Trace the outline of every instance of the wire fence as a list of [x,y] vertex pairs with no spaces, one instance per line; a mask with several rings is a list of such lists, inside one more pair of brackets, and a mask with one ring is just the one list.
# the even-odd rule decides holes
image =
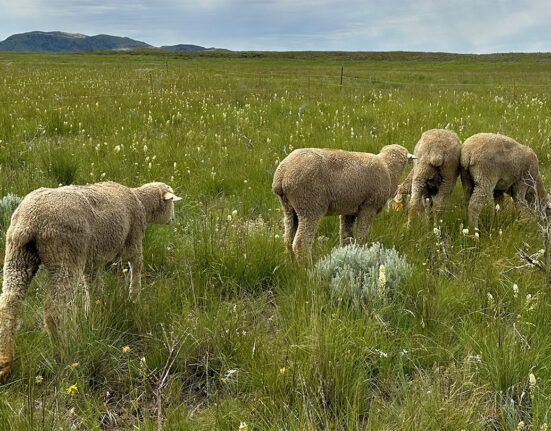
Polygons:
[[[423,82],[412,80],[388,80],[375,76],[367,76],[309,73],[303,69],[301,77],[294,72],[267,70],[251,72],[242,71],[238,72],[208,68],[173,68],[168,72],[166,67],[133,69],[142,76],[124,76],[114,79],[103,78],[80,80],[76,77],[69,79],[52,81],[46,80],[34,80],[6,83],[0,84],[0,88],[12,90],[20,90],[27,87],[62,86],[69,85],[76,91],[84,88],[92,90],[96,88],[101,89],[111,83],[120,85],[142,83],[143,85],[134,87],[133,91],[100,93],[94,92],[78,95],[65,95],[55,94],[51,96],[57,101],[76,100],[92,100],[102,98],[134,97],[139,94],[145,95],[165,91],[172,91],[182,95],[187,94],[245,93],[295,91],[313,87],[318,89],[331,88],[346,88],[356,90],[381,90],[385,87],[397,88],[410,87],[451,88],[470,88],[479,87],[511,90],[514,95],[518,88],[551,88],[551,83],[529,83],[516,80],[505,85],[492,82]],[[219,81],[226,80],[227,86],[210,88],[206,86],[193,88],[188,88],[197,83],[197,72],[212,74],[214,83],[219,85]],[[409,73],[400,69],[383,70],[375,69],[362,69],[363,73],[371,72],[378,73]],[[0,100],[0,104],[14,104],[18,101]],[[241,85],[240,80],[251,81],[245,86]],[[25,76],[33,79],[37,75],[30,74]],[[427,70],[418,70],[422,75]],[[97,67],[97,63],[89,63]]]

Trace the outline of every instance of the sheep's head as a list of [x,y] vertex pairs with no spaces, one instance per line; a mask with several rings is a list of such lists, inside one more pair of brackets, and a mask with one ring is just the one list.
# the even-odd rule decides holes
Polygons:
[[408,160],[417,158],[414,155],[410,154],[408,150],[404,147],[396,144],[391,144],[393,145],[388,145],[382,148],[379,154],[385,161],[389,167],[396,168],[400,171],[400,176]]
[[399,180],[402,175],[408,160],[416,157],[411,155],[407,149],[400,145],[393,144],[383,147],[378,156],[384,160],[388,168],[392,183],[391,187],[392,189],[392,196],[395,193]]
[[138,188],[138,194],[146,210],[147,223],[170,224],[174,219],[174,202],[181,200],[182,198],[175,195],[173,189],[166,184],[158,182],[146,184]]

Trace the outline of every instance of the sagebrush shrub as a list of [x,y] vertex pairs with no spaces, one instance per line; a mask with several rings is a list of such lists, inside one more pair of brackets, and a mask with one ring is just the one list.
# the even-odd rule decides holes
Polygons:
[[12,214],[21,202],[23,198],[9,193],[0,199],[0,231],[3,235],[9,226]]
[[353,244],[333,249],[331,253],[319,260],[315,266],[315,274],[322,279],[330,282],[332,296],[357,303],[376,300],[383,301],[401,281],[411,273],[411,267],[401,255],[393,248],[385,248],[381,243],[375,243],[370,246],[360,246]]

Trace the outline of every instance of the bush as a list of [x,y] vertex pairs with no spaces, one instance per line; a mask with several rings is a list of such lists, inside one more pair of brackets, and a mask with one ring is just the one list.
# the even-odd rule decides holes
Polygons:
[[21,202],[23,198],[19,197],[19,196],[8,193],[7,195],[0,199],[0,231],[5,232],[9,226],[12,214]]
[[395,249],[386,249],[379,243],[374,243],[370,247],[353,244],[333,249],[331,253],[318,261],[315,267],[315,274],[322,279],[330,282],[332,296],[355,303],[371,301],[384,301],[401,280],[409,275],[411,271],[411,267]]

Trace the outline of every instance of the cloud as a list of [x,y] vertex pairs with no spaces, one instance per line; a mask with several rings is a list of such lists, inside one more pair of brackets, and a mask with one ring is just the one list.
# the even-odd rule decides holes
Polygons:
[[16,2],[0,0],[0,10],[6,11],[0,19],[0,40],[13,33],[32,30],[57,30],[90,34],[107,33],[133,37],[155,45],[181,43],[193,43],[239,50],[253,49],[261,50],[418,50],[460,52],[481,52],[550,50],[547,24],[551,19],[551,3],[546,0],[535,0],[524,2],[509,0],[419,0],[415,1],[393,0],[353,0],[346,2],[331,0],[204,0],[193,2],[185,2],[174,0],[111,0],[100,2],[89,0],[20,0]]

